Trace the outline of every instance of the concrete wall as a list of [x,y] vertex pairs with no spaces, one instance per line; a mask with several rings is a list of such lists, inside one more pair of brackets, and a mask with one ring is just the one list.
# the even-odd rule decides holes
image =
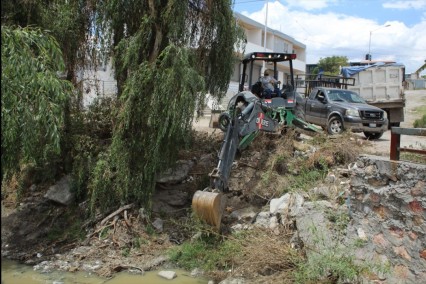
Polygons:
[[350,190],[349,201],[352,222],[349,228],[349,235],[354,239],[359,238],[365,241],[365,245],[357,249],[356,254],[358,260],[384,263],[388,262],[390,266],[390,273],[383,275],[379,274],[370,276],[373,283],[426,283],[426,165],[399,161],[397,162],[375,156],[361,156],[354,167]]

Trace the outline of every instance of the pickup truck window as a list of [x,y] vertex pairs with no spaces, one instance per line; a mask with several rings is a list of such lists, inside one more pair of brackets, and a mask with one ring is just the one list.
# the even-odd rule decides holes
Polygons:
[[366,103],[364,99],[360,97],[357,93],[351,91],[343,90],[332,90],[328,91],[328,96],[331,101],[345,101],[351,103]]

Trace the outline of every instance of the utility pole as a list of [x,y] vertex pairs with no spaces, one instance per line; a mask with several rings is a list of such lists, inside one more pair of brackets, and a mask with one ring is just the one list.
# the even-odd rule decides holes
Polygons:
[[370,31],[369,39],[369,43],[368,54],[367,52],[365,60],[371,61],[372,60],[371,51],[371,41],[372,33],[382,28],[388,27],[392,25],[389,24],[388,25],[382,26],[374,30]]
[[[265,0],[266,8],[265,15],[265,19],[264,36],[264,52],[266,52],[266,47],[267,27],[268,11],[268,0]],[[262,75],[263,73],[266,69],[265,61],[263,61],[262,68]]]

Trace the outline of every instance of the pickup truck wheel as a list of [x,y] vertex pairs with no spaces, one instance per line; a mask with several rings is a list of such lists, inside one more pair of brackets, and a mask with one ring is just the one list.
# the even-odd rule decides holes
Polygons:
[[364,132],[365,137],[370,140],[376,140],[382,137],[383,133],[378,133],[368,132]]
[[327,127],[327,130],[330,135],[341,134],[344,130],[343,123],[340,117],[336,116],[334,116],[329,119]]

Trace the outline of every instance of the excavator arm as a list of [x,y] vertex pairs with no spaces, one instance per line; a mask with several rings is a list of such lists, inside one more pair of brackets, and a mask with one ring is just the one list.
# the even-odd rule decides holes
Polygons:
[[234,117],[232,122],[228,125],[221,148],[219,155],[219,160],[216,168],[209,174],[210,178],[210,187],[208,187],[202,191],[196,191],[192,200],[192,207],[195,214],[201,219],[214,226],[219,230],[221,222],[222,214],[226,204],[226,200],[223,194],[223,191],[228,188],[228,181],[234,159],[238,149],[239,139],[237,117]]
[[220,228],[222,214],[226,203],[223,194],[228,188],[228,182],[234,160],[238,150],[244,149],[257,135],[259,131],[269,131],[271,132],[276,130],[277,122],[271,118],[265,115],[264,110],[270,109],[257,98],[250,93],[241,92],[239,96],[236,96],[233,102],[232,115],[227,114],[227,121],[224,138],[218,157],[218,164],[209,175],[210,177],[210,186],[202,191],[197,191],[194,195],[192,202],[192,207],[196,215],[211,225]]
[[238,127],[239,125],[237,116],[233,120],[230,124],[226,131],[219,155],[218,159],[219,159],[217,167],[210,173],[210,187],[214,190],[218,190],[222,192],[227,189],[228,185],[228,181],[230,174],[233,162],[238,149],[239,141],[239,131]]

